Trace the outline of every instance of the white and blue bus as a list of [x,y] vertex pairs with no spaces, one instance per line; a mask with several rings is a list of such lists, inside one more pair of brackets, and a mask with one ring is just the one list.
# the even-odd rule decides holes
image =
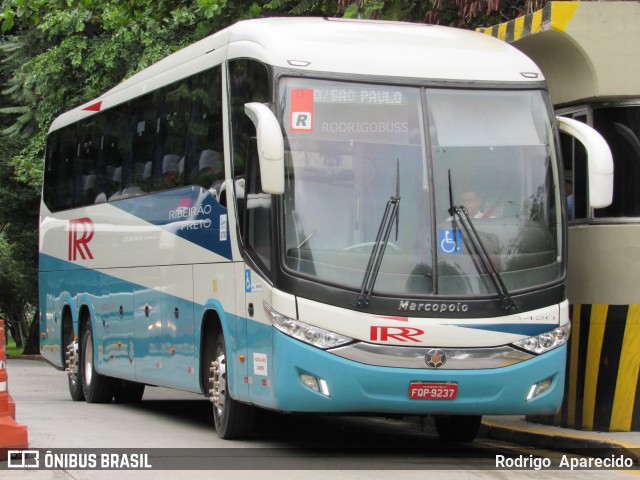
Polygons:
[[140,401],[146,385],[159,385],[203,394],[212,400],[215,428],[222,439],[248,436],[256,411],[358,413],[377,415],[433,415],[441,438],[464,441],[474,439],[483,414],[553,414],[561,406],[570,323],[565,291],[567,217],[557,130],[574,134],[588,149],[591,206],[611,202],[612,166],[608,145],[590,127],[568,119],[555,119],[541,72],[521,51],[480,33],[433,26],[379,22],[292,18],[242,21],[163,59],[95,99],[58,117],[51,126],[47,147],[40,224],[41,353],[51,364],[67,371],[71,398],[91,402]]

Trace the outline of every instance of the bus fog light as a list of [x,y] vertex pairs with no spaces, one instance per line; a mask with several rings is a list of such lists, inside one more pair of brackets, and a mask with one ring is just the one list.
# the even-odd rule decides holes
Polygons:
[[300,374],[300,378],[304,385],[318,392],[320,391],[320,389],[318,381],[316,377],[310,375],[304,374]]
[[330,396],[329,388],[326,380],[307,374],[301,373],[300,378],[303,384],[309,388],[326,396]]
[[528,394],[526,400],[528,401],[538,396],[548,390],[552,383],[552,378],[548,378],[541,381],[531,386]]

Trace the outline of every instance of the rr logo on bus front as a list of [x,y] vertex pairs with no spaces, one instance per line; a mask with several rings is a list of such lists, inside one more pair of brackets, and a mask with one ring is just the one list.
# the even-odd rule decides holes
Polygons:
[[83,260],[92,259],[94,258],[89,248],[88,244],[94,236],[94,224],[91,219],[85,217],[83,218],[73,219],[69,221],[68,259],[71,261],[76,261],[79,253],[80,258]]
[[380,341],[385,342],[391,339],[401,342],[405,342],[409,341],[416,342],[420,342],[420,339],[414,338],[424,334],[423,330],[416,328],[389,326],[371,326],[370,333],[370,340],[375,341]]

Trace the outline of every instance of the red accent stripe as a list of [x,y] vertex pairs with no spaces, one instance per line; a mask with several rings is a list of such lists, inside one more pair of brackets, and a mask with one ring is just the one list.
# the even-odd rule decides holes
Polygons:
[[102,101],[100,101],[96,103],[91,105],[84,108],[83,109],[83,110],[88,111],[96,111],[96,112],[101,110]]
[[408,317],[389,316],[376,316],[376,318],[380,318],[384,319],[391,320],[399,321],[408,322]]

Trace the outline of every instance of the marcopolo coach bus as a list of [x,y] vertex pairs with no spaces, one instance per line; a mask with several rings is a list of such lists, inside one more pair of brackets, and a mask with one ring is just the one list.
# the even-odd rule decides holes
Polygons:
[[566,214],[557,128],[575,136],[588,150],[590,205],[606,206],[611,200],[612,166],[608,145],[589,126],[553,116],[541,71],[520,52],[501,41],[472,31],[413,24],[299,18],[254,20],[237,23],[158,62],[95,99],[58,117],[51,126],[46,155],[40,226],[41,352],[50,363],[67,371],[71,398],[91,402],[138,402],[149,384],[205,394],[212,400],[215,427],[222,439],[248,436],[256,411],[358,413],[377,415],[432,415],[442,439],[472,441],[484,414],[547,414],[556,412],[562,400],[569,321],[565,294]]

